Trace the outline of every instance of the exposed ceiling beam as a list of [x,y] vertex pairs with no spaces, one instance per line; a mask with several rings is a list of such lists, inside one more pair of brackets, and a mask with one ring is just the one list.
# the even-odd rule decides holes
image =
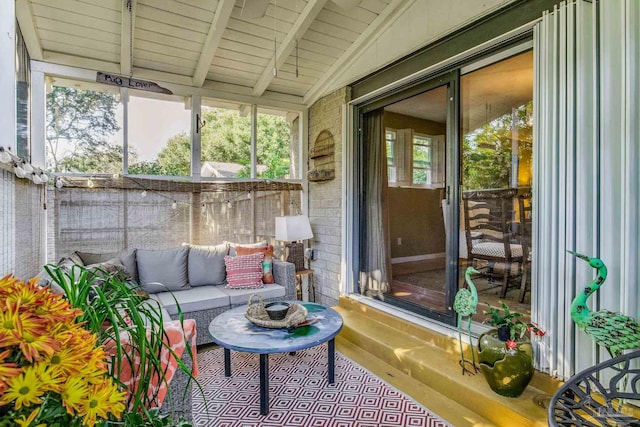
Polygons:
[[16,0],[15,9],[16,16],[24,40],[31,59],[38,60],[43,60],[43,52],[42,48],[35,25],[30,1],[26,0]]
[[[155,81],[161,86],[171,90],[175,96],[184,96],[199,95],[203,97],[248,105],[255,104],[276,109],[288,111],[301,111],[307,109],[302,103],[302,97],[266,91],[262,97],[254,97],[251,93],[251,88],[225,83],[207,81],[203,87],[195,87],[191,86],[192,81],[191,77],[163,72],[144,69],[134,68],[134,78]],[[96,71],[118,73],[119,67],[116,63],[61,54],[46,52],[44,61],[32,61],[32,71],[40,71],[49,75],[63,77],[85,81],[95,82]]]
[[135,26],[136,9],[137,1],[135,0],[122,0],[122,7],[121,30],[120,61],[120,73],[124,75],[131,75],[133,64],[133,46]]
[[342,72],[350,67],[370,45],[374,43],[377,39],[376,35],[380,35],[394,22],[396,18],[408,8],[415,0],[392,0],[387,6],[347,49],[333,64],[327,71],[307,92],[303,98],[305,105],[310,105],[316,101],[322,94],[322,90],[327,87],[327,83],[333,80]]
[[215,54],[235,4],[235,0],[219,0],[210,28],[193,75],[193,86],[200,87],[203,85]]
[[240,117],[247,117],[251,111],[251,105],[241,105],[239,109],[239,113]]
[[309,0],[288,34],[278,47],[277,54],[264,70],[258,79],[253,89],[253,96],[261,96],[274,78],[273,72],[274,62],[276,69],[279,69],[290,55],[295,46],[296,41],[301,38],[323,8],[328,0]]

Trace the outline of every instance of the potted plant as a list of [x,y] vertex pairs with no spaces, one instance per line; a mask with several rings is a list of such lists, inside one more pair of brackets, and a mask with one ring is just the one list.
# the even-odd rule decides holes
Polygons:
[[489,306],[489,310],[482,313],[489,316],[484,322],[495,327],[480,336],[478,342],[478,352],[481,370],[492,390],[501,395],[509,397],[516,397],[520,396],[529,383],[535,371],[534,366],[533,349],[528,334],[540,337],[545,335],[545,331],[532,322],[523,322],[522,313],[511,311],[507,304],[500,302],[500,307]]
[[126,393],[120,390],[117,381],[108,373],[106,350],[99,344],[97,335],[85,329],[78,320],[84,313],[47,288],[40,287],[35,279],[24,282],[7,275],[0,280],[0,380],[0,425],[41,426],[86,426],[103,425],[110,420],[118,420],[125,411]]
[[[72,307],[83,310],[78,320],[85,328],[96,335],[100,344],[108,344],[111,356],[108,366],[109,373],[122,390],[126,392],[126,409],[119,421],[109,425],[140,426],[190,426],[183,420],[173,420],[156,410],[159,388],[154,386],[154,381],[166,381],[166,369],[160,357],[162,350],[167,350],[176,358],[179,370],[185,373],[199,386],[191,371],[174,352],[168,342],[160,307],[152,302],[148,301],[135,282],[127,281],[126,275],[98,269],[89,269],[77,265],[66,271],[56,266],[48,265],[44,267],[55,284],[63,290],[66,299]],[[135,366],[136,381],[123,382],[119,379],[122,369],[128,370]],[[120,339],[127,334],[126,346]],[[186,350],[192,357],[190,345],[186,345]],[[178,306],[179,317],[182,321],[181,311]],[[184,392],[190,392],[190,388]]]

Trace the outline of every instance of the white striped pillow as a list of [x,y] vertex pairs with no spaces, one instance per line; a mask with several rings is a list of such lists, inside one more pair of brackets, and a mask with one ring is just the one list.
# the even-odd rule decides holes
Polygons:
[[264,288],[262,280],[263,273],[262,268],[262,262],[264,257],[264,253],[257,253],[249,255],[232,257],[228,256],[224,257],[226,269],[228,285],[225,287],[232,289],[241,289]]

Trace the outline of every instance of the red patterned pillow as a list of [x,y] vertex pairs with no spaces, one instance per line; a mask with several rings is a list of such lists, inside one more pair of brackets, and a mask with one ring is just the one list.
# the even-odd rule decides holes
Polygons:
[[263,252],[249,255],[232,257],[224,256],[228,283],[227,288],[234,289],[243,289],[260,288],[264,287],[262,280],[263,273],[262,268],[262,263],[264,256]]

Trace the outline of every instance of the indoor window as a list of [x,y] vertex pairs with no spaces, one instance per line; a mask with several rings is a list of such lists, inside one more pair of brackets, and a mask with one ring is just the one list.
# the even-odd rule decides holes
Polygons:
[[420,135],[414,135],[413,140],[413,148],[412,155],[413,153],[412,172],[412,184],[421,185],[431,184],[431,139],[428,137]]

